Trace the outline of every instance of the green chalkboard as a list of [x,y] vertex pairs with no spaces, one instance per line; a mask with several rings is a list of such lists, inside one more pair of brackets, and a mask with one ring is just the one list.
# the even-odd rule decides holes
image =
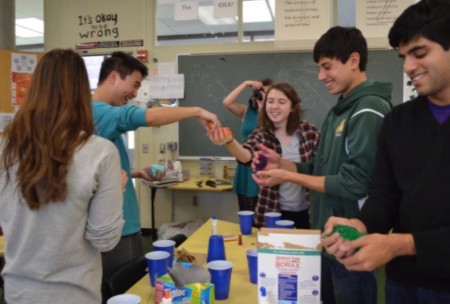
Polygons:
[[[289,82],[296,88],[302,100],[302,106],[306,111],[303,118],[314,123],[319,129],[325,117],[330,108],[336,103],[337,97],[329,94],[324,84],[316,79],[318,70],[311,52],[285,52],[283,53],[228,54],[206,55],[178,55],[178,72],[185,75],[185,97],[179,101],[179,106],[199,106],[217,114],[223,125],[231,128],[236,137],[240,141],[240,133],[241,121],[224,108],[222,101],[227,94],[244,80],[258,80],[268,77],[278,82]],[[179,122],[179,152],[180,158],[219,157],[231,157],[225,147],[212,144],[207,137],[203,128],[198,121],[192,119]],[[367,67],[367,72],[369,80],[393,83],[393,104],[402,103],[403,81],[402,63],[395,50],[371,50],[369,54],[369,63]],[[247,102],[252,92],[249,88],[242,96],[241,102]]]

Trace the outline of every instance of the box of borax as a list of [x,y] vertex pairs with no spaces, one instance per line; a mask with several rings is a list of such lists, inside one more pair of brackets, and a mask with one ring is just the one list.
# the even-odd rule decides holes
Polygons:
[[194,304],[215,304],[215,289],[213,284],[207,283],[194,283],[185,285],[183,289],[178,289],[168,274],[158,277],[155,287],[156,304],[161,304],[166,289],[169,289],[173,304],[183,304],[187,303]]
[[[265,290],[266,303],[275,304],[320,304],[320,299],[321,251],[322,247],[320,241],[320,230],[313,230],[262,228],[258,234],[257,250],[258,252],[258,292]],[[261,293],[257,297],[261,299]]]

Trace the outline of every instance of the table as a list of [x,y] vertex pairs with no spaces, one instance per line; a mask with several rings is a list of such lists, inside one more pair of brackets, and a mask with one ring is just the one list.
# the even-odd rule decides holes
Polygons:
[[4,236],[0,236],[0,257],[3,257],[5,248],[5,241]]
[[[155,202],[156,192],[158,188],[162,188],[170,190],[177,190],[200,191],[211,191],[216,192],[231,191],[233,187],[232,184],[221,184],[214,187],[207,186],[204,182],[204,179],[198,178],[191,178],[186,181],[166,184],[155,184],[147,182],[143,180],[143,184],[149,187],[151,196],[150,198],[151,206],[151,221],[152,237],[152,241],[157,239],[155,223]],[[174,215],[175,201],[173,192],[172,191],[171,214],[171,221],[174,222]],[[200,188],[197,183],[201,181],[202,183]]]
[[[172,190],[178,190],[199,191],[209,191],[216,192],[231,191],[233,187],[232,184],[218,184],[214,187],[207,186],[202,178],[192,178],[185,181],[173,184],[166,187],[167,189]],[[202,182],[201,186],[197,185],[198,182]]]
[[[249,278],[246,254],[246,250],[256,248],[257,236],[258,229],[252,228],[252,235],[242,235],[243,245],[238,245],[238,241],[229,241],[225,242],[225,247],[227,260],[233,262],[233,267],[230,290],[230,294],[228,299],[223,301],[215,301],[218,303],[257,303],[257,285],[250,283]],[[209,237],[211,233],[211,220],[208,220],[183,243],[179,248],[184,248],[190,252],[195,253],[207,253],[207,246]],[[148,275],[146,275],[125,293],[135,294],[140,296],[142,300],[141,304],[151,304],[155,303],[155,289],[151,287]],[[217,225],[219,234],[229,233],[233,233],[237,235],[240,233],[239,224],[219,220]]]

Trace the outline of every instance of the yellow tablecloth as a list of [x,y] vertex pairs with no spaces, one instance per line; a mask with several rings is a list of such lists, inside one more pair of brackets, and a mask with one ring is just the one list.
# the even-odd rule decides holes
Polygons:
[[4,252],[5,248],[5,241],[3,236],[0,236],[0,257],[3,257]]
[[[257,303],[257,285],[250,283],[249,278],[246,254],[246,250],[256,248],[256,241],[257,229],[253,228],[252,234],[247,236],[243,235],[242,238],[243,244],[239,246],[237,240],[225,242],[226,258],[233,263],[233,270],[232,274],[229,299],[222,301],[215,301],[218,303]],[[178,248],[184,248],[190,252],[195,253],[207,253],[207,248],[209,237],[211,233],[211,220],[206,222]],[[151,287],[148,274],[126,292],[138,295],[142,298],[142,304],[151,304],[155,303],[155,292],[153,287]],[[239,235],[240,233],[239,224],[218,220],[218,234],[225,234],[232,233]]]

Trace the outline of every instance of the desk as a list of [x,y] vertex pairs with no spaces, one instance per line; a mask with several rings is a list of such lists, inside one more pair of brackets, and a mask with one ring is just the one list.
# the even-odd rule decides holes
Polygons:
[[[204,182],[204,179],[200,178],[193,178],[185,181],[167,186],[166,188],[172,190],[178,190],[199,191],[211,191],[216,192],[231,191],[233,187],[232,184],[221,184],[214,187],[207,186]],[[198,181],[202,181],[202,185],[201,187],[197,186],[197,182],[200,182]]]
[[[215,301],[218,303],[257,303],[257,285],[250,283],[249,278],[246,254],[246,250],[256,247],[256,241],[257,229],[253,228],[251,236],[242,235],[243,246],[239,246],[237,241],[229,241],[225,242],[225,247],[227,260],[233,262],[233,267],[230,290],[230,294],[228,299],[223,301]],[[179,247],[184,248],[190,252],[195,253],[207,253],[207,246],[211,230],[211,220],[208,220]],[[125,293],[138,294],[142,299],[142,304],[151,304],[155,303],[155,289],[151,287],[148,275],[146,275]],[[239,224],[218,220],[218,233],[233,233],[240,234]]]
[[[157,239],[155,223],[155,202],[156,192],[158,188],[164,188],[170,190],[176,190],[199,191],[209,191],[218,192],[231,191],[233,187],[232,184],[221,184],[214,187],[207,186],[204,182],[202,182],[202,187],[198,186],[197,184],[199,181],[204,181],[204,179],[198,178],[192,178],[182,182],[173,183],[164,185],[165,184],[154,184],[144,181],[142,181],[144,185],[148,186],[150,188],[151,196],[151,217],[152,241]],[[171,213],[171,217],[172,223],[174,220],[174,215],[175,201],[173,192],[172,191]]]

